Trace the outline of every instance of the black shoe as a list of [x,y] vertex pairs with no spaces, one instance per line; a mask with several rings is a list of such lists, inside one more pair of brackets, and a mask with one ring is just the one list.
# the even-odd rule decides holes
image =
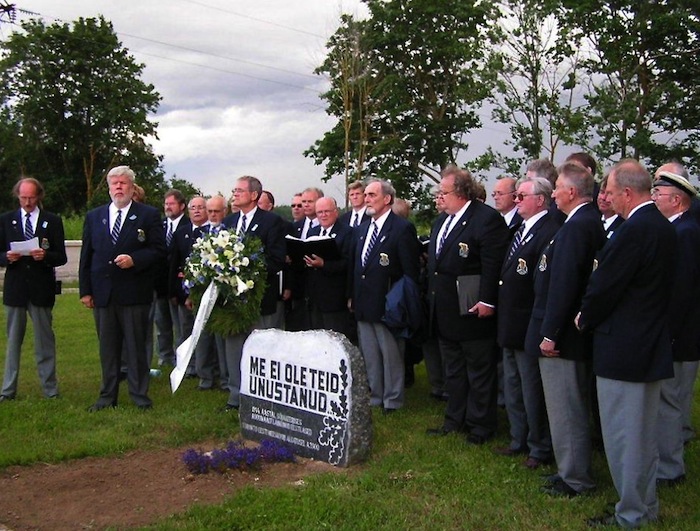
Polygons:
[[142,404],[136,406],[137,409],[142,411],[151,410],[153,406],[151,405],[153,404]]
[[233,410],[239,410],[239,406],[237,405],[232,405],[227,403],[223,408],[224,413],[225,412],[229,412]]
[[390,415],[397,412],[398,410],[395,408],[383,408],[382,412],[384,416],[385,415]]
[[195,388],[199,391],[210,391],[214,390],[214,387],[206,387],[198,386]]
[[60,397],[59,393],[45,397],[49,400],[58,400]]
[[444,428],[446,427],[440,427],[436,428],[430,428],[426,430],[426,434],[428,435],[435,436],[445,436],[452,433],[456,432],[459,430]]
[[491,438],[471,433],[466,436],[465,440],[467,444],[474,445],[483,445]]
[[593,518],[585,520],[588,527],[596,527],[594,528],[603,527],[612,527],[610,526],[618,527],[619,524],[614,514],[606,513]]
[[112,409],[116,408],[116,404],[105,404],[95,403],[87,408],[87,411],[92,413],[100,411],[104,409]]
[[429,396],[433,399],[438,400],[436,401],[446,402],[448,401],[448,397],[447,395],[443,393],[431,392]]
[[686,475],[684,474],[674,478],[670,479],[666,478],[657,478],[656,483],[657,487],[674,488],[686,481]]
[[15,400],[15,397],[13,396],[4,395],[0,395],[0,402],[10,401]]
[[564,497],[573,498],[581,495],[582,493],[577,491],[569,486],[567,483],[560,479],[545,485],[540,488],[540,491],[550,496],[555,497]]
[[528,448],[522,449],[523,448],[514,449],[510,447],[499,447],[493,449],[493,452],[498,455],[509,457],[513,457],[523,455],[527,455],[528,451]]

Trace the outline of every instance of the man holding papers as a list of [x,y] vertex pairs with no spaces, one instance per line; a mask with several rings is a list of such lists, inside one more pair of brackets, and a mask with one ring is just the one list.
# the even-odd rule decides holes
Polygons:
[[52,327],[52,309],[54,305],[56,289],[54,268],[67,262],[63,226],[61,218],[40,208],[44,195],[44,188],[38,180],[31,178],[21,178],[13,189],[13,194],[18,198],[21,208],[4,214],[0,218],[0,248],[4,251],[0,256],[0,266],[6,267],[3,301],[7,318],[7,353],[0,402],[12,400],[16,397],[21,347],[25,334],[28,312],[32,320],[34,331],[35,357],[43,393],[47,398],[57,398],[58,394],[55,366],[55,339]]
[[310,229],[309,238],[318,237],[322,239],[328,239],[334,243],[335,252],[314,254],[304,256],[304,262],[308,269],[306,277],[306,294],[308,298],[311,329],[329,329],[347,335],[350,322],[347,306],[347,261],[352,231],[349,225],[338,223],[338,209],[335,199],[323,197],[316,201],[316,213],[321,225]]

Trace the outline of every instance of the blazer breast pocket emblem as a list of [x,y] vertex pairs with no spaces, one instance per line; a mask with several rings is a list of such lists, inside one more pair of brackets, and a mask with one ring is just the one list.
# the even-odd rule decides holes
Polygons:
[[547,259],[546,255],[543,254],[539,262],[538,268],[540,272],[543,272],[547,270]]
[[389,266],[390,263],[388,254],[384,253],[380,253],[379,262],[381,266]]
[[41,243],[41,247],[43,250],[47,250],[51,247],[47,238],[42,238]]
[[520,275],[526,275],[528,272],[528,268],[526,260],[519,258],[518,260],[518,264],[516,270],[516,272]]
[[146,238],[145,233],[143,229],[138,229],[137,232],[137,237],[138,241],[142,243],[146,241]]
[[468,244],[460,242],[458,245],[459,245],[459,250],[458,250],[460,258],[467,258],[469,254],[469,248]]

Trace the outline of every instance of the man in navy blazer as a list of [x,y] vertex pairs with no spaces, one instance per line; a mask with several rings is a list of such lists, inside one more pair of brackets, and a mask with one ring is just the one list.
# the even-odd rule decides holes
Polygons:
[[658,519],[658,500],[656,490],[656,474],[658,461],[657,430],[661,381],[673,376],[672,351],[667,318],[672,292],[669,285],[677,255],[677,242],[674,229],[654,205],[650,197],[651,178],[643,166],[635,160],[628,159],[617,163],[609,173],[607,191],[614,210],[626,220],[605,247],[597,269],[592,275],[582,303],[576,325],[582,330],[592,330],[594,334],[593,368],[596,375],[602,431],[606,457],[614,484],[620,498],[613,513],[589,520],[589,525],[618,525],[624,527],[638,527]]
[[[442,179],[437,193],[443,212],[433,225],[428,250],[428,296],[430,325],[436,329],[445,375],[445,392],[449,395],[442,427],[428,430],[428,434],[443,435],[451,432],[468,431],[467,443],[482,444],[492,437],[496,429],[497,413],[496,399],[497,387],[496,364],[496,313],[499,273],[509,243],[509,232],[502,216],[494,209],[475,199],[477,190],[470,172],[449,165],[442,172]],[[466,312],[461,312],[458,291],[458,284],[479,279],[477,288],[473,292],[474,301],[470,302]]]
[[684,443],[683,429],[685,418],[689,417],[693,393],[693,386],[697,375],[700,352],[698,348],[700,313],[700,225],[689,212],[692,202],[697,196],[696,188],[683,176],[667,171],[660,171],[657,175],[651,197],[659,210],[672,224],[678,239],[678,256],[674,264],[674,273],[672,281],[672,298],[669,306],[668,319],[672,345],[674,374],[673,378],[662,380],[659,409],[658,436],[659,462],[657,472],[657,484],[675,485],[685,480]]
[[310,229],[309,237],[317,236],[332,237],[340,253],[340,258],[334,258],[312,255],[304,257],[305,264],[308,269],[306,273],[306,294],[308,302],[311,329],[327,329],[336,331],[347,336],[350,323],[347,302],[348,295],[347,290],[348,259],[352,237],[352,230],[349,225],[345,225],[338,222],[338,208],[335,199],[324,197],[318,199],[316,203],[316,213],[320,223],[317,227]]
[[404,276],[408,276],[417,282],[419,273],[419,247],[415,227],[408,221],[394,214],[391,209],[396,193],[390,183],[380,180],[371,180],[365,188],[365,202],[372,221],[366,222],[355,229],[355,241],[351,258],[351,305],[357,324],[359,346],[365,361],[370,389],[370,406],[382,406],[385,413],[391,413],[403,406],[405,369],[402,348],[403,340],[396,339],[382,320],[385,312],[386,296],[392,285]]
[[534,284],[535,298],[525,344],[526,355],[538,357],[554,453],[558,469],[553,481],[543,486],[542,491],[550,495],[572,497],[586,493],[595,487],[591,472],[591,441],[589,397],[590,381],[591,338],[580,334],[573,323],[590,275],[595,266],[595,257],[605,240],[599,213],[592,204],[594,186],[592,174],[579,164],[568,162],[558,168],[558,176],[553,194],[558,209],[566,216],[566,220],[540,257],[535,273]]
[[503,350],[504,388],[505,405],[510,425],[511,444],[507,447],[495,450],[502,455],[528,454],[524,465],[534,470],[552,459],[552,449],[538,361],[538,357],[528,356],[525,352],[525,340],[534,300],[533,277],[543,250],[558,230],[560,225],[548,214],[553,188],[548,180],[536,177],[522,179],[519,183],[516,198],[517,209],[523,220],[522,228],[515,233],[501,270],[498,299],[499,303],[497,315],[498,327],[498,344]]
[[131,399],[139,409],[150,409],[153,401],[148,397],[149,371],[146,349],[147,329],[150,325],[149,312],[153,297],[154,285],[153,266],[166,255],[165,240],[158,209],[132,200],[135,177],[134,173],[128,166],[119,166],[111,169],[107,175],[111,203],[89,211],[85,219],[79,269],[79,289],[81,301],[86,308],[93,309],[99,341],[100,358],[102,370],[102,383],[98,400],[88,409],[92,412],[118,406],[119,376],[123,346],[126,359],[128,388]]
[[[267,285],[261,304],[261,317],[252,329],[274,328],[279,292],[278,277],[277,273],[284,267],[286,250],[284,238],[285,226],[282,219],[276,214],[257,208],[257,201],[264,189],[257,177],[245,176],[238,179],[233,190],[234,205],[239,211],[224,218],[223,225],[230,230],[246,236],[258,238],[262,242],[267,273]],[[240,368],[243,344],[250,333],[248,332],[225,337],[226,362],[229,378],[228,383],[229,395],[225,410],[229,411],[240,408],[240,397],[241,373]]]
[[[67,263],[63,225],[60,217],[44,210],[41,206],[44,196],[44,189],[40,182],[33,178],[26,177],[19,180],[13,188],[13,194],[18,198],[21,208],[4,214],[0,218],[0,266],[6,268],[3,296],[7,321],[7,350],[4,375],[0,401],[12,400],[16,397],[21,347],[24,337],[28,313],[33,323],[35,355],[39,377],[44,395],[49,398],[57,397],[55,337],[52,328],[52,309],[54,305],[56,289],[54,268]],[[26,255],[12,249],[11,243],[28,240],[37,237],[38,245]]]
[[366,221],[370,220],[371,216],[366,211],[365,196],[364,192],[365,186],[362,181],[354,181],[348,185],[348,200],[351,208],[339,217],[338,222],[342,224],[347,225],[354,228]]

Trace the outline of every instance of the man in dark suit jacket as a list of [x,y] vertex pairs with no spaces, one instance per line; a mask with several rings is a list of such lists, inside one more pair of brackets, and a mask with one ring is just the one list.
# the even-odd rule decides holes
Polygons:
[[339,217],[338,222],[342,224],[347,225],[354,228],[371,219],[371,216],[366,212],[365,197],[364,191],[366,187],[362,181],[355,181],[348,185],[348,200],[351,208]]
[[[492,437],[496,428],[496,310],[499,274],[508,246],[508,229],[501,215],[491,207],[477,200],[475,183],[470,173],[450,165],[443,170],[438,195],[444,213],[433,224],[428,252],[428,270],[429,286],[428,295],[430,324],[436,328],[445,373],[445,392],[449,395],[443,424],[440,428],[427,430],[429,434],[440,434],[468,430],[467,443],[482,444]],[[478,287],[472,291],[473,298],[465,312],[460,311],[460,299],[458,286],[474,279],[478,279]]]
[[539,357],[540,370],[543,386],[553,448],[558,470],[555,481],[542,487],[542,491],[553,496],[576,496],[589,491],[595,487],[591,474],[591,441],[589,396],[591,346],[590,338],[579,334],[573,323],[595,261],[595,257],[605,240],[599,213],[592,205],[593,176],[586,168],[574,163],[566,163],[558,169],[559,175],[553,196],[559,209],[567,216],[565,222],[546,248],[539,261],[535,275],[535,299],[525,344],[527,356]]
[[[177,234],[190,232],[191,224],[185,213],[186,207],[186,200],[182,192],[176,189],[169,189],[164,195],[164,208],[163,231],[165,239],[167,255],[159,261],[154,270],[156,286],[154,304],[154,321],[157,333],[158,357],[158,364],[161,366],[165,364],[175,366],[175,350],[185,338],[178,318],[177,305],[168,298],[168,276],[172,259],[172,252],[174,239]],[[149,358],[149,367],[151,362]]]
[[[678,377],[680,369],[680,399],[683,418],[683,439],[686,444],[695,437],[695,431],[692,426],[691,410],[694,386],[700,362],[694,361],[684,354],[680,367],[674,362],[674,378]],[[660,166],[656,171],[654,177],[654,182],[658,183],[663,174],[674,175],[689,182],[690,176],[686,168],[678,162],[669,162]],[[691,197],[689,206],[682,217],[686,219],[682,225],[686,226],[687,218],[692,218],[700,226],[700,198],[696,195]],[[688,352],[686,338],[683,345],[679,350],[674,341],[674,361],[680,351]],[[671,323],[678,325],[686,320],[671,319]],[[684,283],[680,286],[674,284],[674,292],[678,289],[683,290]],[[679,240],[680,253],[684,251],[684,247]],[[692,297],[689,292],[684,292],[686,296]],[[687,314],[686,319],[693,320]],[[683,261],[678,261],[680,268]],[[700,344],[697,349],[700,354]],[[700,305],[695,308],[700,310]],[[693,193],[690,189],[688,193]],[[695,320],[696,324],[700,320]]]
[[159,214],[155,208],[132,201],[135,174],[128,166],[120,166],[111,169],[107,176],[111,203],[88,212],[84,225],[79,270],[79,288],[81,301],[87,308],[94,309],[100,352],[102,371],[102,384],[97,402],[90,407],[90,412],[117,406],[119,378],[123,344],[127,367],[127,379],[130,397],[139,409],[150,409],[153,401],[148,397],[149,377],[146,349],[146,337],[154,288],[153,267],[165,254],[165,241]]
[[338,222],[338,210],[336,200],[324,197],[317,200],[316,205],[316,213],[320,222],[319,226],[310,230],[309,237],[317,236],[332,237],[340,253],[340,257],[329,259],[322,256],[311,255],[305,257],[305,263],[308,269],[306,275],[306,295],[308,299],[310,323],[312,329],[329,329],[347,335],[350,323],[347,305],[348,294],[347,289],[348,261],[352,237],[352,230],[348,225],[344,225]]
[[678,255],[674,264],[673,287],[671,302],[669,306],[668,317],[672,345],[674,374],[673,378],[662,380],[657,431],[658,435],[659,462],[657,472],[657,484],[675,485],[685,480],[684,443],[683,429],[686,418],[690,416],[694,382],[697,375],[700,352],[698,348],[700,315],[700,225],[689,212],[690,206],[698,194],[689,181],[680,175],[661,170],[654,184],[651,197],[659,210],[672,224],[677,236],[678,246]]
[[514,236],[501,270],[498,299],[498,344],[503,350],[504,382],[505,405],[510,425],[511,442],[508,447],[495,450],[502,455],[528,454],[524,465],[534,470],[552,459],[552,449],[538,359],[525,353],[525,339],[534,301],[533,277],[541,254],[559,228],[558,224],[548,213],[553,188],[547,179],[534,177],[521,179],[516,196],[517,208],[524,221]]
[[[44,197],[44,188],[38,180],[31,178],[21,178],[14,187],[13,194],[18,198],[21,208],[4,214],[0,218],[0,248],[3,252],[0,256],[0,266],[6,268],[3,296],[7,321],[7,350],[0,402],[16,398],[21,348],[25,332],[28,312],[33,323],[35,355],[39,377],[43,393],[47,398],[56,398],[58,394],[55,365],[56,361],[55,339],[52,327],[52,309],[54,305],[56,289],[54,268],[67,262],[63,226],[61,218],[40,208]],[[12,249],[12,243],[30,240],[37,237],[38,245],[25,254]]]
[[[237,212],[226,217],[222,223],[230,230],[246,236],[260,239],[263,245],[267,275],[267,284],[261,305],[261,317],[252,329],[262,329],[274,327],[279,290],[277,273],[284,267],[286,250],[284,238],[284,224],[281,218],[276,214],[257,208],[257,201],[263,190],[261,182],[255,177],[245,176],[238,179],[233,190],[234,206],[238,208]],[[243,344],[250,333],[246,332],[226,337],[226,360],[229,377],[229,397],[224,410],[228,411],[239,408],[240,402],[241,371],[240,366]]]
[[350,272],[352,298],[351,302],[358,328],[358,342],[366,365],[370,391],[370,405],[383,407],[384,413],[390,413],[403,406],[405,369],[402,351],[403,340],[398,340],[381,320],[385,312],[386,296],[393,284],[405,275],[417,282],[419,271],[419,247],[415,227],[409,222],[393,213],[391,209],[396,193],[393,187],[386,181],[372,180],[365,189],[365,201],[373,220],[356,228]]
[[650,195],[651,177],[639,162],[627,159],[616,164],[609,174],[607,191],[614,209],[626,220],[605,248],[597,269],[593,274],[582,302],[577,324],[581,330],[594,330],[593,366],[597,379],[600,414],[606,456],[614,484],[620,498],[615,507],[615,513],[591,519],[589,525],[618,525],[622,527],[639,527],[658,519],[658,500],[656,494],[656,473],[658,460],[657,429],[661,381],[673,376],[672,353],[667,317],[672,291],[669,287],[669,274],[673,271],[677,253],[677,243],[674,229],[653,204]]

